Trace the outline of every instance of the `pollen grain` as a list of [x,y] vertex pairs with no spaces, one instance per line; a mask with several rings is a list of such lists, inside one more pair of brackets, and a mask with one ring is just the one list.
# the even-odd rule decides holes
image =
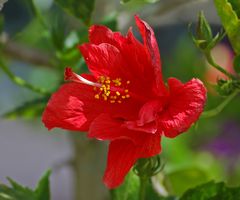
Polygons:
[[94,92],[96,92],[94,96],[94,98],[98,100],[102,100],[107,101],[113,104],[116,103],[117,103],[121,104],[123,100],[125,100],[128,98],[130,98],[128,87],[130,83],[130,80],[124,81],[123,82],[121,78],[111,79],[109,78],[111,77],[100,76],[97,81],[97,83],[101,86],[96,87],[95,85],[93,88]]

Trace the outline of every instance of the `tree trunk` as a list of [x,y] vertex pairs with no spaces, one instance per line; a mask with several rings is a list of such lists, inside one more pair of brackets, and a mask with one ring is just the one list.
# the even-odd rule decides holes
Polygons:
[[100,142],[96,140],[87,139],[85,134],[71,133],[71,139],[74,153],[73,178],[75,182],[75,200],[105,200],[109,199],[109,193],[107,189],[104,185],[102,181],[102,177],[104,172],[105,164],[106,166],[107,151],[107,147],[106,143]]

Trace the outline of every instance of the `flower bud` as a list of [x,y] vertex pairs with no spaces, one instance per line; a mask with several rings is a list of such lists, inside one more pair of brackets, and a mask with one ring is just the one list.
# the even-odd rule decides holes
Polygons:
[[[222,31],[216,34],[214,38],[212,32],[212,31],[210,26],[204,15],[205,14],[201,11],[199,14],[198,19],[196,30],[196,35],[195,37],[190,33],[193,40],[196,46],[203,51],[206,52],[210,51],[223,37],[225,35]],[[191,27],[190,25],[189,28]]]

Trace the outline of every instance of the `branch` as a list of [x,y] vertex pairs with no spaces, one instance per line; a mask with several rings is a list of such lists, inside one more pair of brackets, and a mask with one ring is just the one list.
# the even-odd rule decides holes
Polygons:
[[54,67],[54,62],[51,56],[38,50],[24,46],[24,45],[17,43],[8,39],[7,36],[2,34],[0,40],[0,44],[4,46],[2,48],[3,54],[4,54],[8,57],[12,58],[13,59],[18,60],[35,65],[41,66],[44,67]]
[[159,7],[159,9],[155,12],[160,15],[164,15],[164,14],[172,11],[180,7],[185,6],[185,5],[199,2],[204,1],[208,1],[206,0],[177,0],[173,1],[170,1],[167,3],[164,2],[165,4]]

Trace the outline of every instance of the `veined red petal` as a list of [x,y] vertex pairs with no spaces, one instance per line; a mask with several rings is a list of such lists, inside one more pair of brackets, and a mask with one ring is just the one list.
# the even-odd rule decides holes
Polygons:
[[118,186],[123,182],[126,175],[137,160],[137,159],[142,158],[146,158],[157,155],[157,154],[161,152],[160,139],[161,139],[159,135],[155,135],[155,137],[151,137],[147,138],[146,142],[141,146],[137,146],[130,140],[123,140],[125,139],[116,140],[112,141],[109,146],[108,158],[107,163],[107,167],[105,171],[104,180],[104,182],[108,188],[114,188]]
[[142,20],[136,15],[135,17],[136,23],[142,36],[143,42],[150,56],[153,69],[154,69],[154,73],[155,77],[157,90],[160,91],[159,95],[164,96],[167,92],[166,88],[162,79],[161,60],[158,45],[155,36],[154,32],[150,26],[144,21]]
[[[136,103],[129,99],[128,104],[123,103],[119,105],[109,103],[111,102],[96,99],[94,98],[95,94],[93,87],[85,84],[71,82],[63,85],[59,90],[52,95],[43,114],[42,119],[43,122],[48,129],[51,129],[56,127],[65,129],[69,130],[80,131],[87,131],[91,122],[99,115],[103,113],[108,113],[113,116],[124,117],[122,118],[131,119],[139,108],[138,108]],[[133,109],[126,109],[126,105],[128,105]]]
[[120,49],[121,48],[121,44],[126,41],[126,37],[124,36],[119,32],[113,32],[108,28],[106,26],[100,25],[94,25],[90,27],[89,32],[89,37],[90,43],[98,45],[99,44],[103,43],[107,43],[112,45]]
[[[42,119],[43,122],[48,129],[51,129],[56,127],[76,131],[87,131],[90,123],[98,114],[102,112],[101,108],[98,104],[94,98],[94,93],[92,87],[90,86],[78,83],[68,83],[61,86],[59,90],[52,95],[43,114]],[[92,105],[95,105],[96,109],[94,112],[88,112]]]
[[115,188],[121,184],[123,182],[126,175],[137,160],[137,150],[134,144],[129,140],[115,140],[110,143],[109,148],[108,154],[107,165],[104,176],[103,180],[107,187],[111,189]]
[[107,140],[126,139],[132,140],[132,142],[136,142],[134,140],[137,136],[137,134],[132,131],[130,131],[127,129],[122,127],[123,121],[123,119],[113,119],[110,115],[105,113],[100,115],[93,121],[91,125],[88,133],[88,137],[93,138],[95,138],[99,140]]
[[[117,48],[110,44],[102,43],[98,45],[92,44],[86,44],[79,46],[80,50],[81,51],[88,66],[90,71],[92,72],[95,77],[104,76],[108,76],[113,79],[117,78],[121,78],[125,82],[129,81],[132,83],[128,85],[128,90],[145,98],[153,97],[153,87],[154,73],[151,73],[151,65],[146,53],[143,48],[139,48],[135,44],[131,43],[127,44],[122,44],[125,50],[120,52]],[[144,95],[142,94],[144,90]],[[150,68],[147,67],[150,65]]]
[[185,132],[193,123],[197,121],[204,108],[205,103],[206,99],[206,90],[202,82],[197,79],[193,79],[185,84],[182,83],[178,80],[174,78],[170,78],[168,81],[169,89],[170,93],[169,104],[161,114],[158,120],[158,124],[159,130],[162,130],[165,136],[172,138],[175,137],[181,133]]
[[141,131],[134,130],[126,128],[124,121],[120,119],[116,119],[112,118],[109,114],[100,114],[92,123],[87,137],[94,138],[101,140],[108,140],[112,141],[121,139],[128,140],[132,141],[138,150],[138,158],[145,157],[149,157],[157,154],[161,151],[160,142],[161,137],[158,132],[154,134],[144,131],[145,129]]
[[122,68],[120,68],[122,61],[119,56],[119,50],[111,44],[103,43],[98,45],[92,44],[84,44],[79,46],[79,48],[87,64],[89,69],[95,77],[104,76],[110,76],[110,73],[117,70]]

